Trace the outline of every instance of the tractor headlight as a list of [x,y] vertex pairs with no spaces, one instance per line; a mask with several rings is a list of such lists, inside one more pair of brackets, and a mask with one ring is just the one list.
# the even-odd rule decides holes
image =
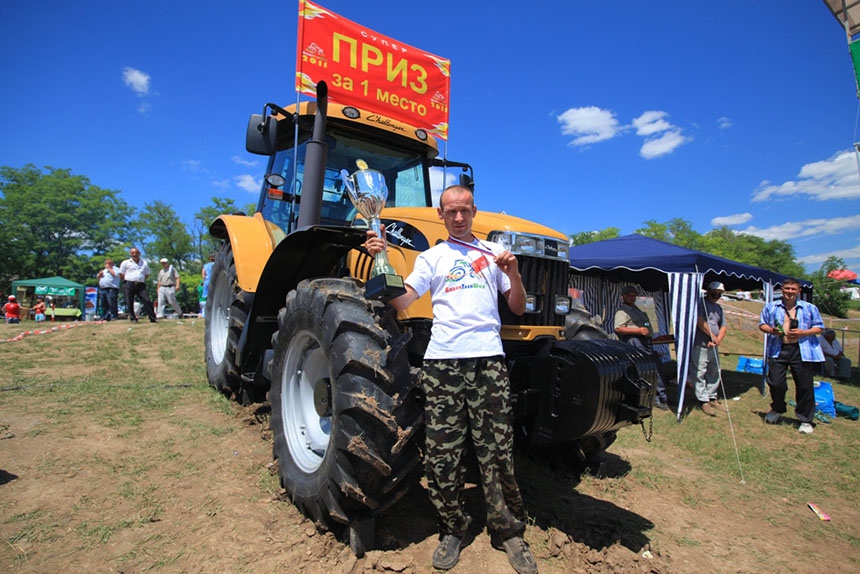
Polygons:
[[510,231],[493,231],[488,235],[488,239],[500,245],[507,250],[516,255],[536,257],[544,257],[568,261],[569,247],[566,241],[553,238],[528,235]]
[[571,305],[571,299],[568,297],[560,296],[556,297],[555,306],[554,310],[556,315],[566,315],[569,313]]
[[513,245],[512,234],[505,232],[493,232],[489,234],[489,240],[493,242],[497,243],[510,252],[514,253],[513,249]]
[[516,235],[514,238],[514,254],[530,255],[533,256],[543,255],[543,240],[539,238],[523,235]]
[[538,307],[537,296],[528,294],[527,293],[525,303],[525,313],[535,313],[539,311]]

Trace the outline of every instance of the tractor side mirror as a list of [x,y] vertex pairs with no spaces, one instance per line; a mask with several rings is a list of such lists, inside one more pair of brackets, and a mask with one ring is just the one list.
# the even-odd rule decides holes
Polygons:
[[269,156],[273,155],[275,151],[277,138],[278,121],[275,117],[258,114],[252,114],[249,120],[246,133],[246,150],[250,153]]
[[469,174],[463,173],[459,175],[459,183],[460,185],[469,189],[474,193],[474,186],[475,186],[473,178]]

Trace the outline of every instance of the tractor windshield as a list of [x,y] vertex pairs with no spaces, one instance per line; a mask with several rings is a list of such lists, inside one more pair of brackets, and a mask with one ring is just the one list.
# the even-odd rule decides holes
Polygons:
[[[341,179],[340,172],[343,168],[351,173],[357,170],[357,160],[363,160],[369,167],[383,173],[388,189],[387,207],[430,207],[433,202],[426,161],[420,154],[392,148],[340,134],[326,136],[328,146],[320,224],[326,225],[350,225],[357,214]],[[272,159],[268,173],[282,176],[286,183],[279,188],[272,188],[264,182],[266,193],[262,194],[261,204],[258,208],[266,219],[287,233],[295,228],[301,201],[307,143],[306,137],[295,150],[291,148],[277,152]]]

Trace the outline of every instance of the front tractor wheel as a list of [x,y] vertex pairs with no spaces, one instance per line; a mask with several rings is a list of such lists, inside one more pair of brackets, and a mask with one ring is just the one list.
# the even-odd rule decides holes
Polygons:
[[227,242],[223,243],[217,254],[211,273],[205,318],[205,356],[207,375],[210,386],[228,396],[239,389],[241,382],[237,367],[236,349],[247,315],[244,292],[239,288],[231,243]]
[[278,315],[278,330],[273,337],[272,382],[269,395],[274,443],[273,454],[278,460],[281,483],[299,508],[325,530],[363,522],[399,499],[409,486],[407,478],[420,460],[415,438],[423,422],[417,398],[418,373],[409,366],[406,350],[408,336],[400,333],[390,309],[364,298],[362,289],[349,279],[319,279],[302,282],[288,294],[285,307]]

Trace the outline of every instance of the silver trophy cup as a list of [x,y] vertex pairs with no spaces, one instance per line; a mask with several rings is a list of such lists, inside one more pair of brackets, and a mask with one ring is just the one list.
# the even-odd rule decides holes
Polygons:
[[[340,173],[350,199],[357,210],[368,222],[371,229],[381,238],[385,237],[379,217],[387,199],[388,191],[383,174],[376,170],[368,169],[363,161],[358,160],[359,169],[350,175],[344,168]],[[378,298],[389,299],[395,297],[404,292],[403,282],[389,262],[384,250],[375,255],[374,263],[370,273],[370,279],[367,284],[366,295],[370,298]]]

